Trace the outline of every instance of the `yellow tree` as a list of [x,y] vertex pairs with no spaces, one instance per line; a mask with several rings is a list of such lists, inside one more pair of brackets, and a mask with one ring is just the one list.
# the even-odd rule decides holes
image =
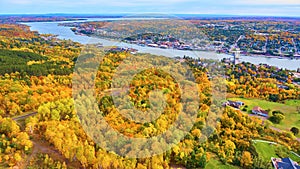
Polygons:
[[226,158],[226,162],[231,163],[233,161],[234,157],[235,150],[236,148],[235,143],[230,140],[226,140],[225,143],[224,147],[224,151],[226,155],[225,160]]
[[244,151],[241,158],[240,159],[241,166],[245,167],[246,168],[251,167],[252,163],[253,163],[251,155],[251,153],[247,151]]

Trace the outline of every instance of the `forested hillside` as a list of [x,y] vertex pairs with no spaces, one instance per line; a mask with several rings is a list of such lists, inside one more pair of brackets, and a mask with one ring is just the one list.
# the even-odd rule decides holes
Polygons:
[[[282,157],[292,151],[300,154],[300,143],[297,139],[297,134],[284,130],[274,130],[274,125],[272,121],[248,114],[250,104],[244,106],[245,110],[221,105],[230,97],[261,100],[278,105],[285,103],[289,107],[288,112],[274,112],[274,116],[288,115],[290,112],[297,113],[296,105],[299,101],[300,87],[292,83],[295,78],[294,71],[277,69],[263,65],[258,66],[247,63],[222,65],[212,60],[194,59],[189,57],[172,59],[172,63],[179,64],[184,63],[190,67],[191,72],[174,68],[167,58],[157,59],[151,54],[132,54],[128,51],[103,53],[102,63],[98,65],[95,77],[91,71],[80,77],[79,82],[90,82],[75,84],[84,89],[90,83],[94,84],[95,95],[98,111],[93,108],[93,100],[87,92],[72,93],[75,62],[78,58],[82,48],[81,44],[67,40],[61,40],[52,35],[39,34],[31,31],[25,26],[14,24],[0,25],[0,168],[18,167],[23,168],[93,168],[110,169],[115,168],[162,169],[177,166],[184,168],[204,168],[219,163],[232,168],[246,168],[256,169],[271,168],[271,163],[263,157],[253,144],[253,140],[261,139],[276,142],[282,146],[285,153],[276,153]],[[101,130],[106,130],[105,125],[99,122],[99,115],[103,116],[105,120],[114,130],[130,138],[149,138],[165,133],[167,140],[176,140],[171,149],[152,157],[136,158],[129,158],[117,155],[115,152],[106,150],[103,143],[95,142],[92,136],[110,136],[106,143],[117,142],[116,149],[121,152],[134,154],[139,153],[130,149],[130,143],[119,139],[109,132],[97,133]],[[146,123],[136,122],[128,117],[135,114],[130,108],[135,107],[144,117],[151,106],[149,96],[159,105],[165,100],[165,106],[161,115],[157,118]],[[195,115],[195,122],[181,141],[178,136],[168,130],[176,120],[180,120],[178,127],[184,127],[184,122],[189,122],[183,116],[179,116],[180,111]],[[141,71],[133,77],[129,84],[121,77],[132,74],[145,57],[152,62],[166,65],[177,77],[171,76],[169,73],[154,67]],[[117,107],[114,101],[125,101],[121,99],[114,100],[113,94],[122,93],[122,89],[117,86],[125,84],[129,86],[128,95],[128,103]],[[227,90],[227,97],[217,103],[212,96],[213,87]],[[217,68],[225,68],[224,82],[214,86],[211,82],[221,80],[210,71]],[[122,64],[126,59],[130,59],[130,66],[124,66],[120,78],[116,80],[114,76]],[[163,96],[152,97],[151,91],[162,91]],[[182,79],[181,73],[191,78],[180,83],[175,78]],[[99,64],[88,54],[86,61],[93,64]],[[196,91],[199,105],[195,105],[193,96]],[[148,147],[159,149],[162,144],[153,144]],[[87,133],[85,124],[89,124],[92,130]],[[214,125],[209,124],[211,116],[215,118]],[[191,84],[195,84],[197,91],[191,90]],[[85,101],[78,103],[78,98]],[[300,160],[295,157],[295,162]],[[112,85],[114,81],[118,85]],[[182,93],[183,88],[186,92]]]

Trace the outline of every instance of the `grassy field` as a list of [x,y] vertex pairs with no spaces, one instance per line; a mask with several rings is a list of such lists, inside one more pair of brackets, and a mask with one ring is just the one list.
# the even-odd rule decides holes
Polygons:
[[300,100],[289,100],[285,102],[286,105],[295,106],[300,106]]
[[274,124],[273,126],[280,129],[286,130],[290,130],[290,128],[295,127],[296,127],[300,128],[300,113],[297,112],[297,106],[300,106],[300,100],[292,100],[286,101],[286,103],[285,104],[272,102],[264,100],[255,99],[243,98],[229,98],[229,100],[237,101],[241,101],[245,103],[245,105],[248,105],[248,110],[252,110],[253,107],[258,106],[266,110],[266,109],[270,109],[272,111],[277,110],[282,111],[285,115],[285,119],[279,124]]
[[[270,143],[255,142],[257,143],[253,143],[254,147],[255,147],[257,152],[260,157],[267,161],[271,159],[271,157],[275,157],[278,158],[278,157],[275,152],[276,148],[277,147],[281,145],[268,144]],[[299,162],[300,160],[300,158],[291,153],[290,152],[289,156],[291,159],[297,162]]]
[[230,165],[225,165],[219,161],[213,158],[211,158],[205,168],[206,169],[239,169],[238,167]]
[[253,143],[254,146],[259,156],[260,157],[265,160],[267,161],[271,160],[271,157],[275,157],[278,158],[278,157],[275,152],[276,146],[278,145],[275,145],[267,143],[255,142],[257,143]]
[[300,158],[297,156],[291,153],[289,157],[295,161],[299,163],[300,162]]

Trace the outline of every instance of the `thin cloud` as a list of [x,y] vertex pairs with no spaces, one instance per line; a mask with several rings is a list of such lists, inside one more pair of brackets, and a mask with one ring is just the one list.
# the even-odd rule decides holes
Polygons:
[[228,2],[231,2],[231,4],[241,4],[248,5],[246,4],[255,5],[300,5],[300,1],[298,0],[233,0]]
[[72,2],[73,4],[84,5],[99,5],[118,6],[122,7],[121,6],[125,7],[130,6],[130,7],[139,6],[149,6],[149,7],[153,6],[168,5],[172,5],[180,3],[185,3],[198,2],[195,0],[129,0],[125,1],[113,0],[106,1],[108,0],[81,0],[83,1],[78,1]]
[[10,0],[12,1],[7,1],[10,3],[22,5],[29,4],[33,3],[32,2],[31,0]]
[[127,0],[123,1],[115,0],[42,0],[44,1],[36,0],[0,0],[1,9],[0,13],[43,13],[120,13],[170,13],[192,13],[203,14],[207,13],[214,14],[246,14],[275,15],[288,15],[299,16],[300,0],[227,0],[229,1],[221,0],[145,0]]
[[56,3],[58,6],[61,5],[73,5],[71,6],[78,5],[98,5],[117,6],[125,6],[123,7],[130,6],[138,6],[155,5],[153,6],[160,5],[170,5],[180,3],[185,3],[198,2],[195,0],[129,0],[125,1],[113,0],[83,0],[79,1],[61,0],[42,0],[44,1],[36,0],[3,0],[3,3],[7,3],[20,4],[20,5],[25,4],[33,4],[37,3],[42,4],[52,4]]

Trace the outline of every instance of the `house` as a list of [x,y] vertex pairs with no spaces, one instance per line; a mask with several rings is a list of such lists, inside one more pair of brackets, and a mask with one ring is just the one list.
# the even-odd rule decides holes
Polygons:
[[295,162],[289,158],[281,158],[283,159],[277,158],[271,158],[272,163],[275,169],[300,169],[300,165],[296,162]]
[[230,100],[226,101],[223,105],[224,106],[229,106],[239,109],[242,105],[243,107],[244,103],[240,101],[231,101]]
[[167,45],[161,45],[158,47],[165,49],[169,48],[168,47]]
[[270,116],[268,114],[268,112],[257,106],[252,109],[252,113],[258,115],[265,117],[266,117]]
[[236,101],[237,104],[241,106],[245,105],[244,102],[238,101]]
[[284,85],[281,85],[277,84],[277,86],[280,90],[281,89],[289,90],[289,87]]
[[160,47],[156,44],[148,44],[149,47]]

